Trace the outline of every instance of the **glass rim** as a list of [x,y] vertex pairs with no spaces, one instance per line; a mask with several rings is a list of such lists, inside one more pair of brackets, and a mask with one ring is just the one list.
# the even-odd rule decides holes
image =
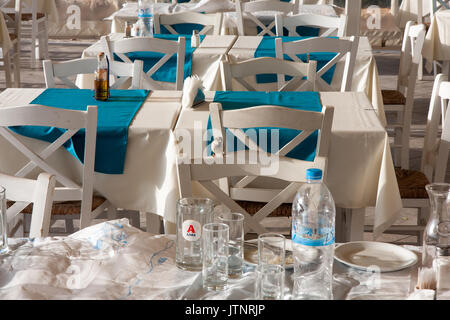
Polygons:
[[6,188],[0,185],[0,195],[4,195],[6,191]]
[[[211,222],[213,223],[208,223],[204,225],[203,226],[203,231],[212,232],[216,232],[229,231],[229,226],[223,223]],[[214,229],[214,227],[217,227],[217,229]]]
[[258,242],[261,239],[263,241],[268,238],[270,237],[272,239],[278,239],[286,241],[286,237],[282,234],[273,232],[268,232],[270,233],[265,233],[258,235]]
[[[184,197],[177,200],[177,205],[181,207],[187,207],[198,206],[206,204],[212,205],[210,206],[213,207],[214,202],[212,199],[204,197]],[[197,203],[183,203],[183,201],[188,201],[199,202]]]
[[256,271],[261,272],[263,271],[260,269],[267,268],[271,268],[282,269],[279,271],[285,271],[285,266],[281,264],[275,264],[263,263],[261,264],[257,264],[256,267]]
[[[236,212],[225,212],[227,213],[222,213],[218,215],[218,219],[222,221],[233,222],[239,222],[244,220],[245,218],[245,217],[242,213]],[[225,215],[229,216],[229,218],[223,217]],[[231,217],[238,217],[238,219],[234,219]]]

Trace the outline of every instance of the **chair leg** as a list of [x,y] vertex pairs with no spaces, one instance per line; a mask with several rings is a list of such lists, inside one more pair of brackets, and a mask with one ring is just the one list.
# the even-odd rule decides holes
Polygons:
[[4,52],[3,61],[4,65],[5,77],[6,86],[7,88],[11,88],[12,87],[11,74],[11,65],[10,56],[9,52]]
[[153,234],[161,234],[162,232],[162,224],[161,217],[158,215],[153,213],[147,212],[146,213],[146,231]]
[[67,234],[72,234],[74,231],[73,219],[71,218],[67,218],[63,221],[65,221],[65,230]]
[[33,29],[35,28],[34,25],[32,29],[31,40],[31,45],[30,49],[31,57],[31,66],[33,69],[36,65],[36,51],[38,48],[36,44],[37,39],[36,36],[36,31]]
[[14,85],[16,88],[20,88],[20,68],[21,70],[20,63],[20,45],[18,45],[17,52],[15,55],[14,60]]

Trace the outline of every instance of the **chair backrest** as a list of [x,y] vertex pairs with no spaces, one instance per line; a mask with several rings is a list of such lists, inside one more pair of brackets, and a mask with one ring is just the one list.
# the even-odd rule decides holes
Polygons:
[[430,8],[430,14],[432,18],[436,12],[442,8],[446,9],[450,9],[450,0],[429,0],[430,3],[431,1]]
[[[88,106],[86,111],[63,109],[39,105],[27,105],[14,107],[0,108],[0,134],[30,161],[13,175],[19,177],[26,177],[36,167],[55,176],[60,185],[55,190],[54,201],[77,201],[81,200],[81,215],[80,220],[81,229],[89,225],[91,220],[94,174],[94,167],[96,146],[97,124],[97,106]],[[77,133],[81,129],[85,129],[85,139],[84,162],[82,169],[82,180],[81,184],[72,180],[46,161],[53,153],[63,147],[63,145]],[[7,128],[13,126],[39,126],[60,128],[66,130],[61,136],[41,151],[36,152],[32,150]],[[18,212],[22,211],[27,205],[19,205],[17,208]]]
[[[423,151],[422,150],[421,170],[427,177],[430,182],[444,182],[448,158],[448,150],[450,146],[450,116],[448,112],[448,106],[450,98],[450,83],[447,76],[443,74],[438,74],[435,80],[431,97],[427,120]],[[442,118],[442,133],[439,140],[438,136],[439,125]]]
[[[232,84],[232,80],[234,79],[249,91],[258,91],[244,79],[247,77],[262,74],[277,74],[278,80],[278,91],[315,91],[316,71],[316,61],[311,61],[308,63],[289,61],[268,57],[259,57],[236,63],[231,63],[221,60],[221,74],[225,90],[229,91],[233,91]],[[293,77],[285,84],[285,75]]]
[[301,61],[297,55],[319,52],[323,52],[336,53],[335,57],[325,64],[321,69],[317,71],[316,78],[317,89],[320,91],[331,91],[333,90],[331,86],[323,80],[322,76],[335,64],[340,60],[345,57],[345,63],[341,86],[341,92],[350,91],[352,82],[354,66],[355,64],[359,41],[359,37],[352,36],[346,39],[324,38],[312,38],[289,42],[283,42],[281,38],[275,38],[276,57],[280,59],[284,59],[286,55],[294,61]]
[[[56,181],[54,176],[47,173],[41,173],[36,180],[16,177],[0,173],[0,185],[5,189],[6,199],[11,202],[33,204],[33,208],[31,218],[31,224],[29,236],[30,238],[47,236],[49,231],[52,205],[53,201],[53,195]],[[7,211],[7,225],[12,227],[8,228],[9,237],[13,237],[15,234],[14,230],[19,213],[15,212],[15,204],[13,204]]]
[[[52,88],[56,87],[56,78],[62,81],[68,88],[78,88],[76,84],[68,78],[79,74],[91,74],[96,72],[98,65],[97,58],[81,58],[62,62],[54,62],[50,60],[43,61],[44,76],[47,88]],[[131,85],[129,89],[142,89],[143,60],[136,60],[130,63],[110,61],[110,72],[115,81],[109,86],[113,89],[120,88],[125,82],[131,78]]]
[[[294,0],[293,3],[275,0],[260,0],[245,2],[241,2],[241,0],[235,0],[236,15],[237,21],[238,35],[245,36],[244,25],[244,17],[250,20],[262,29],[257,35],[260,36],[264,35],[275,36],[271,29],[275,27],[275,17],[276,13],[286,14],[294,14],[298,12],[298,0]],[[274,17],[272,22],[268,25],[260,21],[253,13],[258,12],[264,12],[274,12]]]
[[347,22],[347,16],[343,15],[336,17],[327,16],[314,14],[302,14],[289,16],[285,16],[277,14],[275,19],[276,25],[277,36],[283,36],[283,28],[285,28],[289,31],[288,36],[301,36],[297,32],[297,27],[304,26],[320,28],[320,33],[319,33],[321,37],[333,36],[342,37],[345,35],[345,31]]
[[154,14],[154,28],[155,34],[161,34],[161,26],[163,26],[172,34],[178,34],[172,26],[178,24],[187,23],[204,25],[203,29],[199,30],[198,31],[200,35],[211,34],[215,35],[219,35],[222,27],[222,20],[223,16],[221,12],[204,14],[195,12],[177,12],[179,13],[167,14]]
[[[223,111],[219,103],[210,103],[211,123],[215,139],[221,139],[225,141],[225,128],[231,131],[234,135],[248,146],[250,150],[231,153],[216,152],[214,160],[204,158],[204,163],[187,159],[178,159],[178,167],[181,198],[192,196],[192,181],[197,181],[218,200],[232,211],[243,213],[245,217],[246,231],[252,229],[258,233],[266,232],[260,221],[283,203],[292,201],[300,183],[306,181],[305,173],[307,168],[313,167],[320,168],[326,173],[330,135],[334,109],[330,107],[324,107],[321,112],[311,112],[276,106],[258,106],[236,110]],[[254,147],[242,129],[253,127],[272,127],[296,129],[303,131],[289,143],[278,151],[277,155],[281,156],[300,143],[314,131],[320,130],[318,140],[316,157],[313,162],[297,160],[293,162],[284,162],[275,170],[268,170],[259,157],[251,155],[262,151]],[[272,190],[266,194],[265,200],[271,199],[265,207],[252,217],[240,206],[233,199],[233,194],[244,188],[236,185],[232,186],[228,193],[212,182],[219,179],[244,176],[251,178],[262,176],[276,178],[288,182],[288,186],[281,190]],[[245,163],[237,161],[235,157],[237,153],[247,154],[243,159],[255,159],[255,163],[249,161]],[[226,146],[222,146],[222,150],[226,150]]]
[[397,83],[397,90],[401,92],[405,95],[407,101],[406,105],[414,100],[414,92],[421,55],[422,50],[425,38],[425,25],[421,24],[415,25],[413,21],[408,21],[406,25],[401,49],[399,71]]
[[117,55],[122,61],[130,63],[132,62],[128,57],[128,53],[140,51],[155,52],[160,53],[163,55],[161,59],[150,68],[143,77],[143,82],[149,89],[158,90],[163,89],[163,87],[150,77],[169,60],[173,55],[177,55],[177,62],[175,90],[182,90],[183,86],[184,76],[185,52],[185,37],[179,37],[177,41],[156,38],[142,37],[135,38],[125,39],[109,42],[110,48],[109,52],[106,52],[110,60],[113,60],[113,54]]

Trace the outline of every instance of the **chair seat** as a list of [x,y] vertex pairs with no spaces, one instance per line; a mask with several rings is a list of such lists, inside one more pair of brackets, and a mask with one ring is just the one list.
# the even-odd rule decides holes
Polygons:
[[[52,208],[52,215],[73,215],[80,214],[81,208],[81,201],[65,201],[61,202],[54,202]],[[92,209],[93,211],[105,202],[107,200],[103,197],[99,196],[94,196],[93,198]],[[34,205],[30,204],[21,212],[24,213],[31,214]],[[14,203],[8,201],[8,208]]]
[[[22,13],[21,18],[22,21],[32,21],[32,14],[30,13]],[[45,16],[45,14],[43,13],[38,13],[37,12],[36,17],[38,20],[44,18]],[[8,13],[7,15],[13,19],[15,18],[15,13]]]
[[[268,203],[261,202],[243,201],[236,201],[237,204],[247,211],[250,215],[254,215]],[[292,205],[287,203],[283,203],[283,204],[274,210],[269,216],[274,217],[291,217],[292,213]]]
[[395,168],[395,171],[400,193],[401,198],[408,199],[423,199],[428,197],[425,187],[429,182],[425,174],[419,171],[409,170],[399,168]]
[[406,99],[404,95],[400,92],[396,90],[382,90],[383,103],[386,105],[402,105],[406,103]]

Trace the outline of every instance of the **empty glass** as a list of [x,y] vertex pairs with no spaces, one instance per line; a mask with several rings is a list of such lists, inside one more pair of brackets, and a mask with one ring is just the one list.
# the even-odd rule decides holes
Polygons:
[[267,233],[265,234],[261,234],[258,238],[258,265],[256,269],[255,298],[259,300],[284,300],[285,268],[285,238],[283,235],[274,233]]
[[201,240],[202,236],[202,229],[203,225],[212,222],[213,212],[213,201],[206,198],[183,198],[178,201],[177,206],[177,225],[176,260],[176,265],[181,269],[193,271],[202,271],[202,244]]
[[223,213],[218,216],[218,221],[225,224],[229,226],[228,261],[228,276],[231,278],[240,277],[242,274],[244,254],[244,216],[240,213]]
[[5,189],[2,187],[0,187],[0,237],[1,235],[0,244],[0,254],[2,254],[8,252],[7,233],[6,208],[7,210],[6,204]]
[[203,287],[209,290],[222,290],[226,289],[228,277],[228,249],[229,229],[228,225],[221,223],[210,223],[203,226],[203,268],[202,272],[203,280]]

